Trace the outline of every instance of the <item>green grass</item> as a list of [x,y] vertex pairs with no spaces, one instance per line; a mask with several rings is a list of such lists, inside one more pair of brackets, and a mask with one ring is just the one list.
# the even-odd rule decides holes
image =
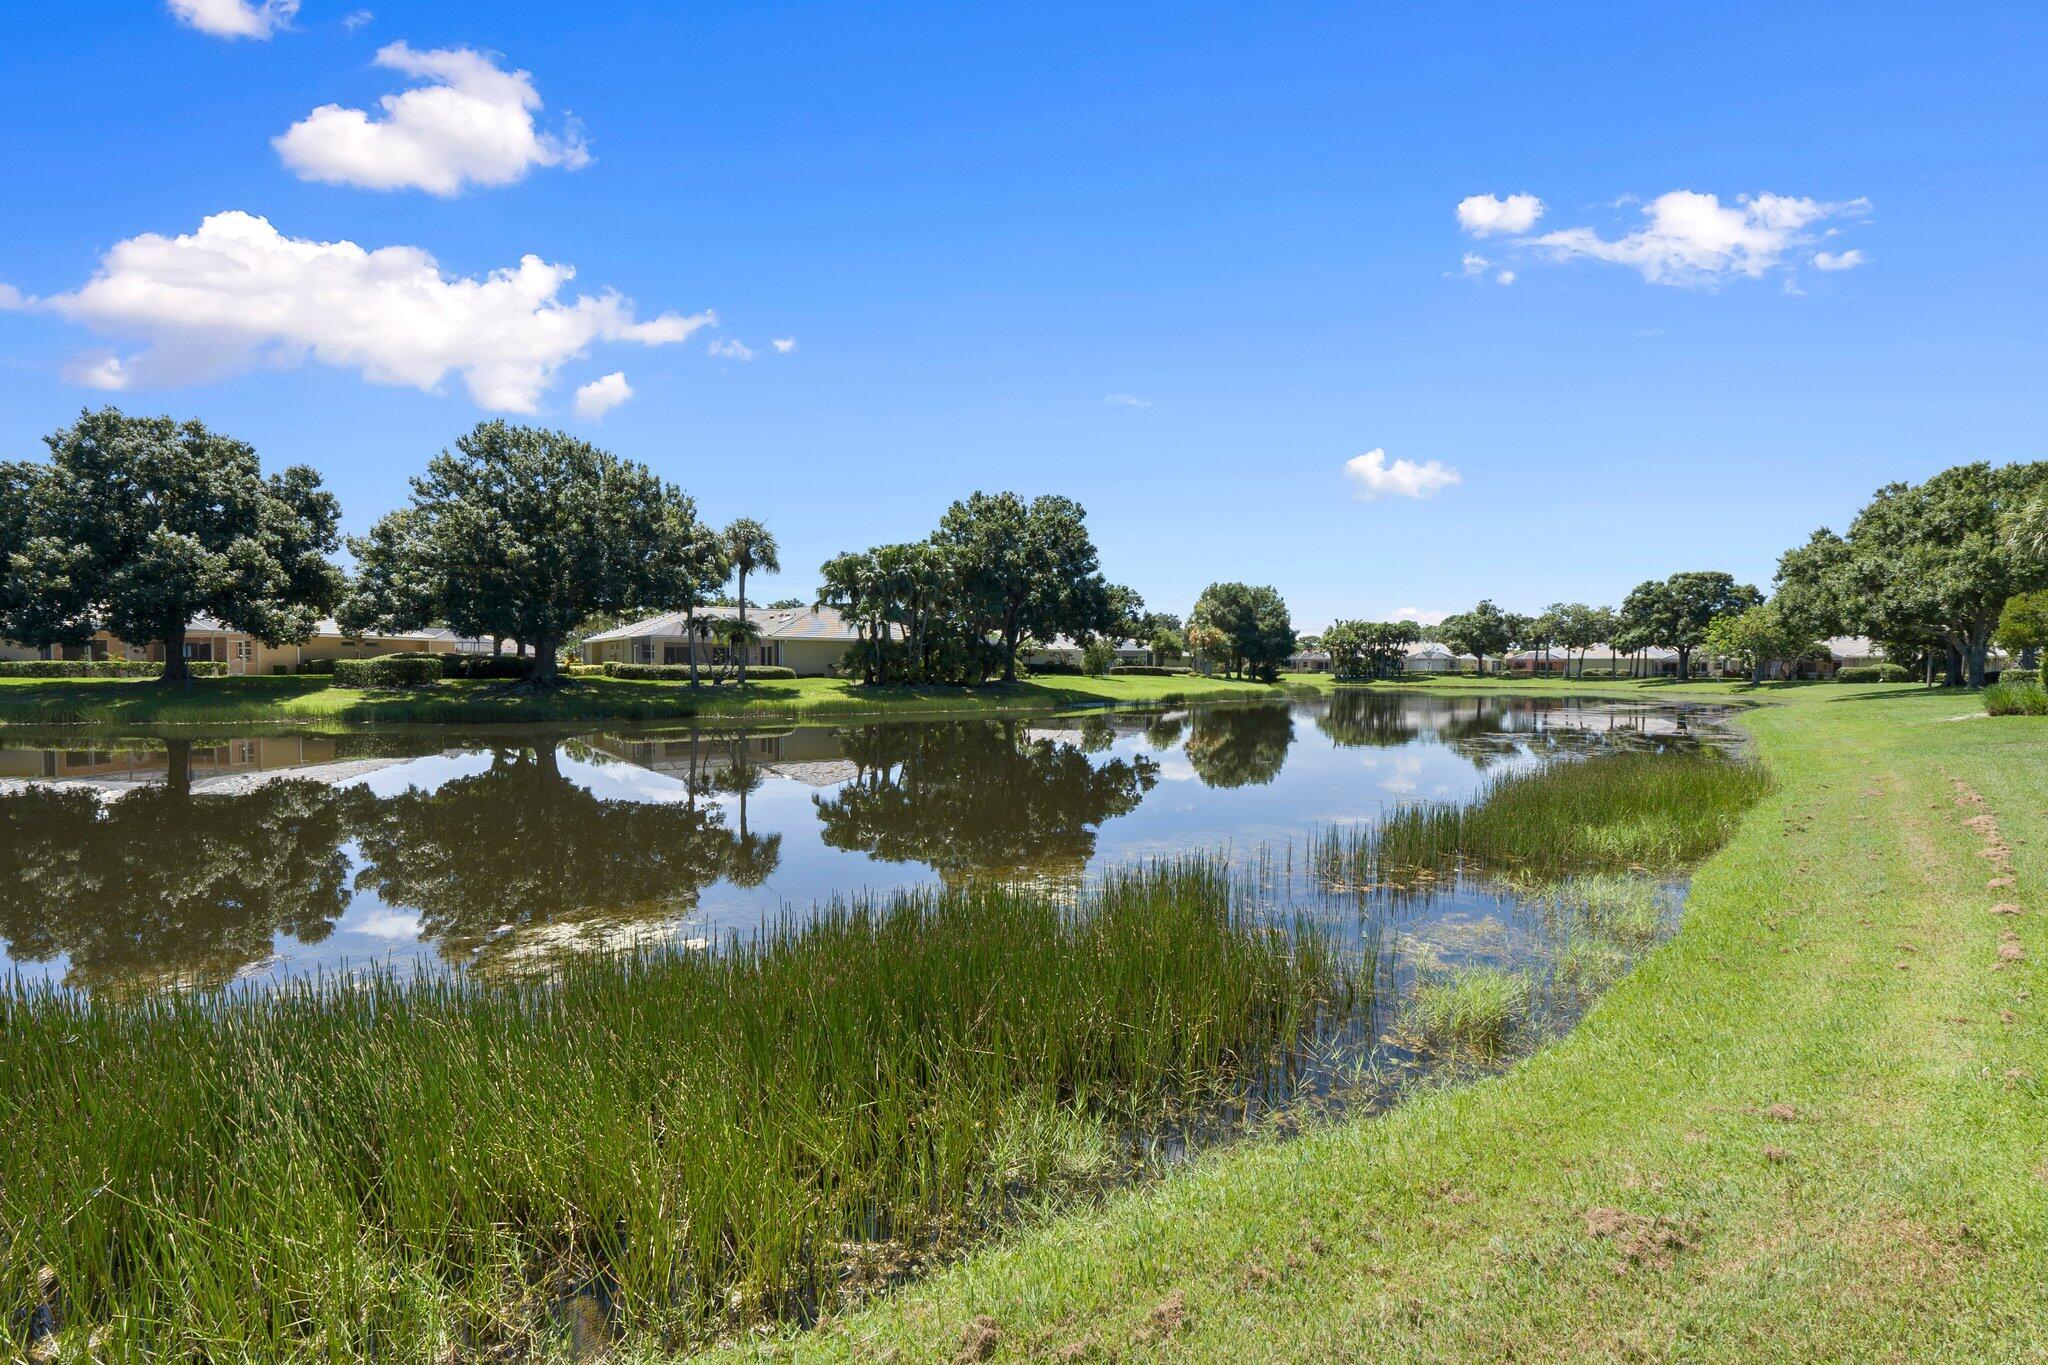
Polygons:
[[[733,1346],[733,1357],[821,1360],[948,1360],[971,1334],[990,1358],[1201,1362],[1387,1360],[2041,1360],[2048,1350],[2048,904],[2048,718],[1983,718],[1978,697],[1899,685],[1585,685],[1570,690],[1634,698],[1742,696],[1766,702],[1741,716],[1774,782],[1725,847],[1694,873],[1682,928],[1611,989],[1574,1031],[1490,1081],[1423,1093],[1380,1117],[1334,1122],[1293,1141],[1241,1145],[1106,1203],[1032,1228],[826,1330]],[[2002,876],[2001,847],[2017,886],[1987,887]]]
[[1467,1048],[1490,1055],[1504,1048],[1527,1006],[1529,991],[1527,979],[1515,972],[1491,966],[1469,966],[1450,969],[1417,982],[1410,1007],[1412,1025],[1423,1038],[1435,1045]]
[[844,679],[810,678],[691,687],[676,682],[624,680],[585,675],[556,693],[535,695],[513,690],[501,681],[453,680],[417,690],[372,691],[335,686],[323,677],[250,677],[195,680],[188,689],[135,679],[46,680],[0,678],[0,725],[279,725],[327,727],[379,724],[463,724],[665,720],[697,717],[786,719],[868,715],[997,714],[1102,705],[1160,706],[1190,701],[1272,698],[1283,694],[1276,686],[1185,676],[1054,677],[970,688],[931,686],[864,686]]
[[18,986],[0,1000],[0,1354],[21,1353],[38,1310],[54,1312],[64,1357],[208,1360],[509,1358],[558,1345],[563,1303],[601,1291],[632,1343],[665,1350],[771,1318],[824,1312],[932,1256],[948,1256],[1026,1204],[1111,1175],[1122,1151],[1115,1137],[1238,1084],[1259,1087],[1324,1002],[1346,1009],[1349,983],[1316,933],[1257,927],[1219,863],[1195,858],[1115,874],[1079,901],[989,887],[903,895],[872,909],[842,906],[722,952],[573,960],[551,979],[496,986],[460,976],[348,979],[263,991],[105,999]]
[[2040,716],[2048,715],[2048,691],[2037,684],[1998,683],[1986,688],[1982,695],[1986,713],[1995,716],[2017,715]]
[[1721,845],[1770,781],[1761,766],[1708,754],[1647,751],[1608,753],[1490,778],[1470,803],[1428,802],[1399,806],[1374,825],[1327,830],[1310,848],[1311,861],[1325,878],[1358,886],[1402,882],[1421,871],[1434,879],[1460,875],[1547,884],[1584,871],[1679,870]]

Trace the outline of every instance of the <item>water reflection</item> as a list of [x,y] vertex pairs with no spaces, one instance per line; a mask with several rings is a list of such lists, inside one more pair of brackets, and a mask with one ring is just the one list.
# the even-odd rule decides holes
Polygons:
[[300,972],[400,954],[474,967],[651,931],[706,938],[846,893],[982,875],[1074,881],[1101,864],[1185,850],[1283,844],[1317,827],[1373,820],[1390,801],[1467,798],[1490,769],[1616,745],[1692,743],[1684,711],[1568,701],[1346,693],[1275,706],[1226,706],[1042,721],[979,720],[754,730],[622,729],[573,735],[503,730],[478,738],[438,732],[246,737],[215,744],[149,737],[0,746],[0,937],[15,968],[89,987],[221,982],[252,970]]
[[1035,733],[1023,722],[1011,720],[949,725],[882,724],[841,731],[841,745],[856,774],[829,796],[815,797],[822,841],[833,848],[858,851],[888,863],[922,862],[948,880],[974,873],[1076,880],[1096,851],[1096,829],[1106,821],[1134,810],[1156,784],[1158,764],[1144,755],[1091,763],[1090,752],[1105,753],[1116,741],[1113,729],[1099,716],[1092,729],[1069,737]]

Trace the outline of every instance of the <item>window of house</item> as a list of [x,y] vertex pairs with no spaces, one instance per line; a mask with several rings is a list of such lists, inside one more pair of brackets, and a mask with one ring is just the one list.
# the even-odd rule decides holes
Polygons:
[[234,656],[237,661],[247,662],[253,658],[253,642],[248,640],[239,640],[234,643]]

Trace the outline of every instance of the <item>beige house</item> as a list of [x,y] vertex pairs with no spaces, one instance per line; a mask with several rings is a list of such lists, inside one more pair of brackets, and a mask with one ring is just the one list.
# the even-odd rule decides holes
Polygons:
[[[688,665],[694,652],[699,667],[720,668],[735,663],[727,646],[714,637],[717,622],[738,616],[734,607],[703,607],[696,612],[696,635],[693,639],[685,612],[671,612],[622,625],[587,637],[580,652],[584,663],[621,663]],[[859,636],[852,623],[831,607],[749,609],[746,619],[760,630],[760,639],[745,647],[747,664],[788,667],[800,676],[824,676],[833,672]]]
[[[183,654],[188,661],[223,663],[229,675],[274,675],[300,672],[305,664],[318,661],[367,658],[394,653],[490,653],[490,640],[460,636],[445,627],[348,639],[333,619],[323,619],[303,644],[272,646],[203,615],[188,624]],[[162,642],[135,643],[122,641],[102,630],[82,645],[39,649],[12,641],[0,641],[0,660],[51,658],[80,660],[131,659],[161,661],[165,656]]]

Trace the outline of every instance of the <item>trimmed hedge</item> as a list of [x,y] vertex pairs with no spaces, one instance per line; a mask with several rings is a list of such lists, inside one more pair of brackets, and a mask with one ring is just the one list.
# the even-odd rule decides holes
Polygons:
[[1911,676],[1905,666],[1889,662],[1880,664],[1848,666],[1838,669],[1834,676],[1836,681],[1846,683],[1906,682],[1911,680]]
[[[688,664],[652,664],[609,662],[602,666],[605,676],[618,679],[654,681],[689,681],[691,670]],[[748,681],[765,680],[792,680],[798,677],[794,669],[784,666],[749,664],[747,670]],[[699,680],[714,682],[735,676],[730,665],[712,666],[699,664]]]
[[332,675],[335,670],[335,659],[316,659],[303,661],[298,667],[298,673],[304,675]]
[[1184,666],[1132,665],[1119,664],[1109,669],[1110,675],[1172,676],[1177,675],[1190,675],[1193,669]]
[[[156,678],[162,675],[164,665],[160,662],[145,660],[20,660],[0,661],[0,677],[77,678],[132,677]],[[188,661],[188,670],[193,677],[217,677],[226,675],[226,664],[217,662]]]
[[341,686],[370,689],[428,685],[437,682],[442,678],[440,656],[428,653],[397,653],[367,659],[335,661],[333,670],[336,683]]
[[509,654],[497,656],[486,654],[468,654],[451,652],[438,655],[442,677],[451,678],[519,680],[529,676],[533,663],[532,658]]
[[1998,681],[2007,684],[2023,686],[2039,686],[2041,681],[2041,670],[2015,667],[2005,669],[2000,673]]

